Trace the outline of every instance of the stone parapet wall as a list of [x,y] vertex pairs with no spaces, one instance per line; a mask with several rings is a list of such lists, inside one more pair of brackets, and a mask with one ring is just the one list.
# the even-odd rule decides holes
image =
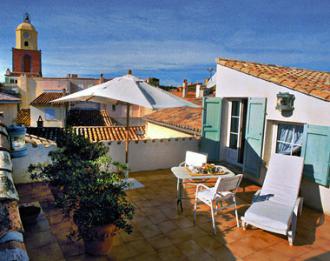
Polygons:
[[[158,139],[135,141],[130,141],[129,146],[129,154],[128,165],[131,172],[163,169],[167,169],[177,165],[185,159],[185,154],[188,150],[197,152],[199,148],[199,139],[191,138],[180,138]],[[116,161],[125,162],[125,142],[104,142],[109,148],[109,155]]]
[[[131,172],[138,171],[148,170],[167,169],[177,165],[184,160],[186,150],[198,151],[199,139],[191,138],[176,138],[130,141],[129,146],[129,167]],[[16,184],[21,183],[29,183],[33,182],[30,177],[27,171],[30,164],[49,161],[48,153],[57,148],[54,143],[48,144],[46,139],[42,139],[37,143],[27,144],[28,155],[29,156],[17,159],[13,159],[13,178]],[[109,155],[116,161],[125,162],[125,141],[116,141],[110,142],[104,141],[103,143],[109,147]],[[32,142],[31,139],[27,139],[28,142]]]

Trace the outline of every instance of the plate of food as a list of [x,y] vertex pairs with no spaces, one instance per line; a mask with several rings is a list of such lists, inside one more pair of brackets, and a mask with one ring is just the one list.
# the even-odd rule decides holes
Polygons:
[[191,170],[192,174],[195,175],[222,175],[226,173],[224,169],[220,166],[213,164],[205,163],[207,164],[204,164],[200,167],[196,167]]

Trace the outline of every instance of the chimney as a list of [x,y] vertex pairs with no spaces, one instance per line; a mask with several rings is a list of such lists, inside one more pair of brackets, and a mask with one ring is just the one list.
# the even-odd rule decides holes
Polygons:
[[103,74],[101,72],[99,80],[99,84],[106,82],[105,81]]
[[67,74],[67,78],[78,78],[78,74]]
[[182,92],[182,97],[185,98],[187,94],[188,88],[188,83],[186,79],[183,81]]
[[200,98],[201,96],[201,84],[196,84],[196,89],[195,96],[196,98]]

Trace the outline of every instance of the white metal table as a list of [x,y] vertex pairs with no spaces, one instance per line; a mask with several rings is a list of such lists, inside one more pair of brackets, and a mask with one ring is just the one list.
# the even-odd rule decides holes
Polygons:
[[176,176],[177,180],[177,208],[179,211],[179,206],[181,210],[181,212],[183,211],[182,202],[183,181],[184,180],[190,180],[207,179],[223,177],[228,177],[235,176],[235,173],[230,170],[227,168],[221,165],[220,167],[224,170],[225,174],[221,175],[203,175],[193,176],[189,174],[189,172],[186,167],[172,167],[171,169],[172,173]]

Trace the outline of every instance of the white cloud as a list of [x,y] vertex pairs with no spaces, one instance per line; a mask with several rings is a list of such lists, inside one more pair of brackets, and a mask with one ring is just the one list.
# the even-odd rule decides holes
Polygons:
[[[174,41],[118,41],[116,42],[103,43],[101,44],[81,45],[77,48],[74,46],[63,46],[52,51],[45,50],[43,54],[48,56],[44,58],[45,69],[50,68],[53,72],[56,67],[58,72],[67,73],[70,68],[74,68],[80,73],[99,73],[100,71],[107,72],[116,71],[125,68],[131,68],[141,70],[145,70],[180,69],[191,66],[214,63],[215,58],[217,53],[221,52],[221,48],[215,44],[204,42]],[[61,58],[65,56],[65,59]]]

